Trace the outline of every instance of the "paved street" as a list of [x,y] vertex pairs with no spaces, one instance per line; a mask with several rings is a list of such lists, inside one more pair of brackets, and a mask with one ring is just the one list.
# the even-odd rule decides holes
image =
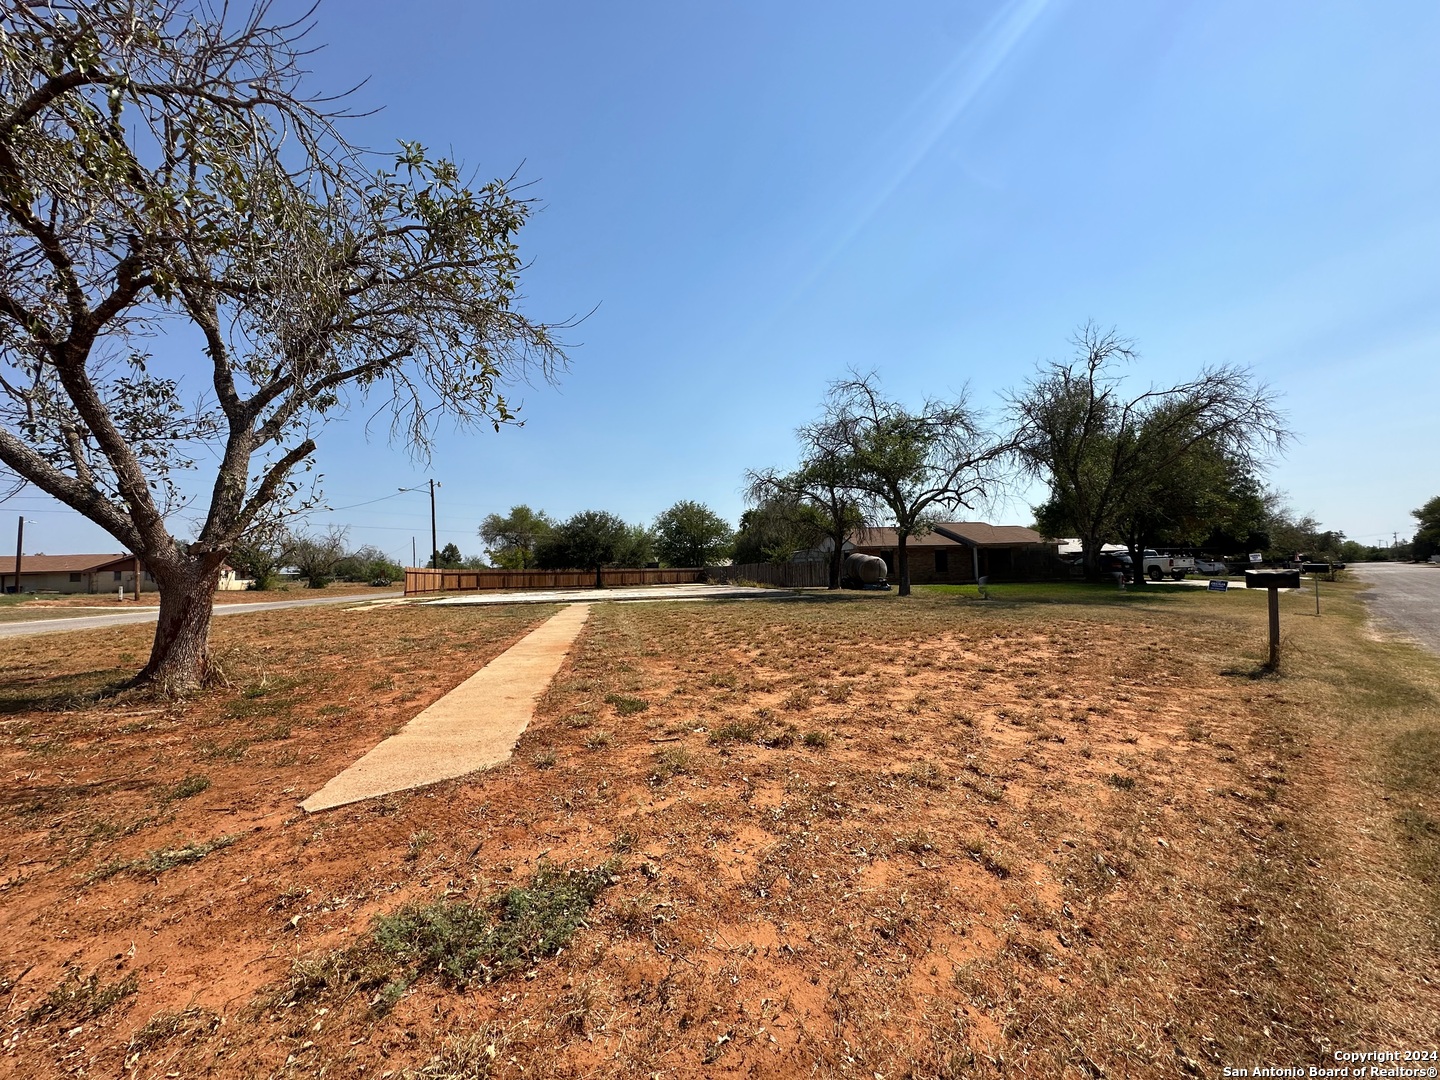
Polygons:
[[[47,619],[0,624],[0,638],[5,638],[107,627],[135,623],[154,622],[158,616],[158,606],[143,609],[90,616]],[[340,596],[258,603],[215,604],[213,611],[216,616],[339,603],[360,603],[399,597],[402,593],[394,591],[378,591],[373,594],[353,594]]]
[[1440,655],[1440,565],[1393,563],[1364,563],[1351,565],[1350,570],[1372,587],[1363,596],[1378,619],[1436,653]]

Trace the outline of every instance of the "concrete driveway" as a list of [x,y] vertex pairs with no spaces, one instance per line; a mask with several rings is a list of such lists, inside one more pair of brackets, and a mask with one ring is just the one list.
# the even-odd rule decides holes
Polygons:
[[[158,615],[158,607],[148,607],[141,610],[96,615],[34,620],[0,624],[0,639],[14,637],[98,628],[136,623],[156,622]],[[213,615],[218,616],[338,603],[364,603],[401,597],[403,593],[392,591],[378,591],[373,594],[353,594],[341,596],[270,602],[214,604]]]
[[1378,620],[1440,656],[1440,565],[1396,563],[1363,563],[1350,565],[1349,569],[1370,587],[1362,596]]

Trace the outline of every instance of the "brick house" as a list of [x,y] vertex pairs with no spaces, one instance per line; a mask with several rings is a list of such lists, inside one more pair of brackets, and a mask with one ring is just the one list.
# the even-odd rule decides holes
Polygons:
[[[1045,576],[1047,565],[1056,552],[1056,542],[1048,541],[1035,531],[1026,527],[972,522],[940,523],[922,537],[910,536],[906,542],[911,584],[973,584],[980,576],[992,580],[1009,580]],[[846,543],[844,550],[879,556],[885,560],[893,582],[897,573],[898,532],[893,528],[875,527],[857,530]]]

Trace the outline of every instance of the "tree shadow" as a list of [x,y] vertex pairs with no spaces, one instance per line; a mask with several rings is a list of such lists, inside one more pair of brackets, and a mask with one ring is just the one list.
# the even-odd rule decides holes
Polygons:
[[1218,672],[1222,677],[1243,678],[1251,680],[1274,679],[1280,679],[1282,674],[1278,665],[1274,666],[1265,661],[1249,668],[1239,667],[1231,667],[1222,669]]
[[1001,608],[1014,608],[1041,605],[1121,606],[1143,604],[1173,604],[1182,601],[1180,590],[1153,586],[1118,588],[1112,583],[1065,582],[1007,583],[993,583],[986,586],[986,595],[982,597],[976,586],[921,587],[932,590],[926,594],[939,597],[947,596],[958,602]]
[[58,676],[49,676],[11,681],[0,699],[0,715],[15,715],[30,712],[55,713],[87,708],[118,699],[135,700],[145,692],[132,689],[133,672],[111,668]]
[[54,812],[79,799],[125,791],[150,792],[156,786],[152,780],[130,777],[122,777],[79,783],[63,779],[50,783],[32,783],[6,786],[0,793],[0,813],[23,816]]

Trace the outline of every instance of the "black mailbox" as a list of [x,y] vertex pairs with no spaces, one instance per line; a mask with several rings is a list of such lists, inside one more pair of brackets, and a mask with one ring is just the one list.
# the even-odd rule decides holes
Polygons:
[[1244,575],[1247,589],[1299,589],[1301,584],[1300,570],[1268,569],[1266,570],[1247,570]]

